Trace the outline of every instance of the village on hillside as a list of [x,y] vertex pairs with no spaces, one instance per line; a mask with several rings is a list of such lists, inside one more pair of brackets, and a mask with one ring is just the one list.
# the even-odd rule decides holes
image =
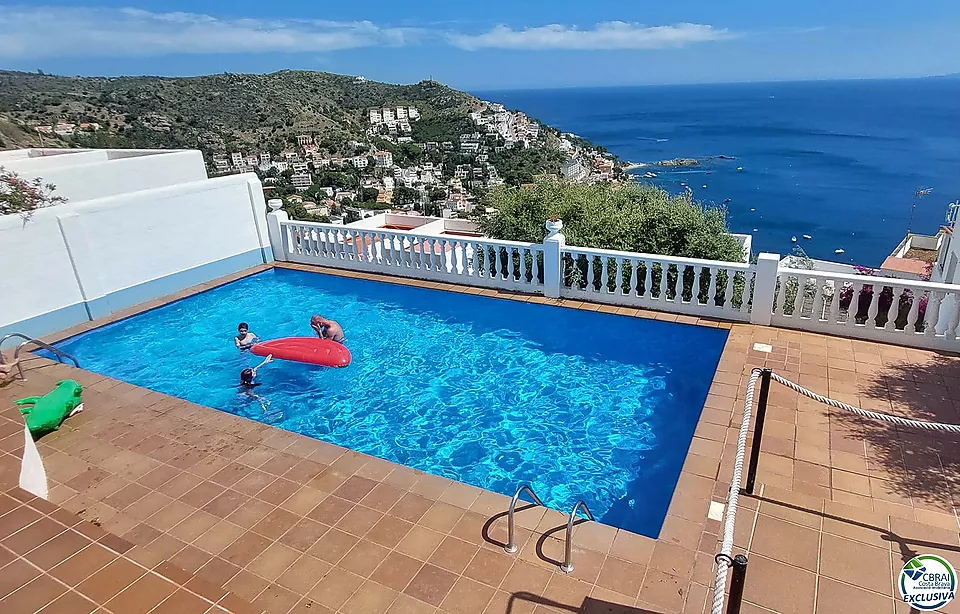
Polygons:
[[293,218],[346,223],[387,210],[442,217],[464,217],[473,212],[481,195],[488,189],[507,183],[498,167],[509,163],[510,155],[525,149],[549,149],[563,155],[559,176],[573,181],[586,183],[617,180],[618,163],[614,157],[588,146],[574,135],[562,134],[558,137],[521,112],[508,111],[499,103],[483,102],[482,109],[469,114],[474,131],[448,136],[448,140],[416,142],[413,125],[422,117],[415,106],[369,108],[364,141],[352,140],[345,144],[352,155],[333,156],[322,146],[319,136],[301,133],[281,151],[238,151],[214,156],[210,162],[212,173],[219,175],[254,171],[260,175],[269,198],[283,198]]

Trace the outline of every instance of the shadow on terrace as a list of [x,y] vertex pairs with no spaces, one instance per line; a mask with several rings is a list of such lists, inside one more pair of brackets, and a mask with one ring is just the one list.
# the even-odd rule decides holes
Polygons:
[[517,592],[510,595],[506,614],[514,614],[518,612],[527,612],[531,606],[542,606],[550,608],[556,611],[580,614],[661,614],[656,611],[613,603],[586,596],[579,607],[563,604],[535,594],[526,592]]
[[[895,503],[910,504],[905,499],[909,497],[919,507],[927,507],[951,514],[960,497],[960,435],[895,426],[879,421],[862,419],[837,409],[830,414],[839,426],[865,441],[873,496]],[[890,361],[865,380],[861,380],[859,394],[863,408],[924,421],[960,424],[960,360],[946,355],[933,355],[926,359]]]

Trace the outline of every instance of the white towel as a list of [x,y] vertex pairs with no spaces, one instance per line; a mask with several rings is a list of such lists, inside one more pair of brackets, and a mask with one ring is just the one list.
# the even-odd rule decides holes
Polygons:
[[47,479],[41,458],[29,429],[24,425],[25,443],[19,481],[20,488],[27,491],[36,496],[46,500],[48,496],[48,490]]

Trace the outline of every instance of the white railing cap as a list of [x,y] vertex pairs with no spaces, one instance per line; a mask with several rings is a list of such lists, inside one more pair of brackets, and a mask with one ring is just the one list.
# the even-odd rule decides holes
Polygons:
[[797,269],[786,267],[780,267],[777,275],[793,275],[810,278],[821,278],[825,280],[844,281],[873,285],[904,286],[911,288],[918,288],[923,290],[952,292],[960,293],[960,285],[938,283],[890,277],[882,277],[841,273],[832,273],[806,269]]
[[563,247],[563,252],[580,255],[606,257],[651,260],[656,262],[686,266],[703,266],[736,269],[740,271],[748,271],[753,269],[755,265],[741,262],[723,261],[667,256],[662,255],[591,248],[587,248],[572,246]]
[[379,228],[364,228],[304,221],[283,221],[280,226],[291,226],[314,229],[324,231],[353,232],[359,234],[379,234],[395,236],[401,238],[425,240],[441,240],[465,243],[476,243],[493,246],[524,248],[535,250],[542,250],[544,246],[540,243],[528,243],[493,239],[485,237],[469,237],[449,236],[434,234],[424,234],[413,232]]

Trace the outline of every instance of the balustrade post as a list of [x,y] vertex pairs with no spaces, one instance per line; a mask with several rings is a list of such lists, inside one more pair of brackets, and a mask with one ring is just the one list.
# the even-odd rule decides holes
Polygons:
[[279,199],[272,199],[268,201],[268,205],[271,211],[267,215],[268,236],[273,254],[275,260],[284,262],[288,261],[288,257],[283,240],[283,229],[280,223],[289,221],[288,215],[282,208],[282,201]]
[[[750,320],[752,324],[767,326],[771,325],[777,283],[780,254],[761,253],[756,264],[756,272],[752,306]],[[744,303],[749,300],[749,284],[745,290]]]
[[544,268],[543,272],[544,280],[544,296],[551,298],[559,298],[562,284],[562,252],[565,246],[565,237],[561,232],[563,225],[561,220],[552,221],[548,220],[545,225],[548,233],[543,242]]

